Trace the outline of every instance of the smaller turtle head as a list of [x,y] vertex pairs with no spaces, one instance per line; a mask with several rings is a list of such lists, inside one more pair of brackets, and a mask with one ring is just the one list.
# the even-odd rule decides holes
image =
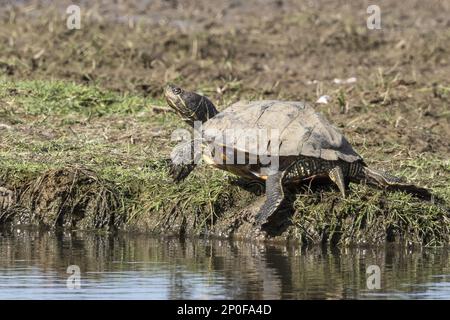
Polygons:
[[165,98],[169,106],[188,123],[192,126],[194,121],[200,121],[204,122],[218,113],[218,111],[210,100],[203,96],[193,92],[187,91],[179,87],[172,84],[168,84],[164,91]]

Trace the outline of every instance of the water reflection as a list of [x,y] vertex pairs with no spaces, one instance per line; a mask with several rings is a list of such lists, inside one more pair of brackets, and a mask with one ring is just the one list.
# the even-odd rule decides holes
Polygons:
[[[74,232],[62,233],[16,230],[11,232],[1,231],[0,236],[0,299],[25,298],[30,299],[255,299],[347,299],[450,298],[450,262],[447,249],[423,249],[414,251],[395,248],[332,250],[316,248],[311,249],[220,240],[190,239],[183,241],[174,238],[166,239],[154,238],[144,235],[121,234],[113,236]],[[369,265],[378,265],[381,269],[381,290],[368,290],[366,284],[366,270]],[[79,265],[81,272],[81,290],[71,290],[66,287],[68,265]]]

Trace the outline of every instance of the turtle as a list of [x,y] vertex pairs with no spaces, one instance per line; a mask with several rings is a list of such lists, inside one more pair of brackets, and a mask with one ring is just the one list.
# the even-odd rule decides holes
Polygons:
[[[324,178],[336,185],[344,199],[350,183],[365,183],[381,188],[403,190],[425,198],[431,198],[431,194],[427,189],[416,186],[386,172],[369,167],[362,158],[353,148],[344,135],[310,104],[302,101],[263,100],[257,101],[238,101],[220,112],[207,97],[169,83],[163,91],[168,104],[185,122],[194,127],[195,122],[201,124],[200,137],[190,139],[178,145],[172,152],[170,173],[176,183],[185,179],[196,166],[201,155],[209,165],[231,172],[241,177],[266,184],[266,199],[255,218],[255,224],[262,226],[278,210],[285,197],[285,188],[290,184],[298,184],[318,178]],[[258,130],[278,131],[278,139],[268,139],[267,144],[273,143],[271,147],[257,149],[243,145],[236,138],[239,134],[231,135],[231,139],[224,138],[224,131],[236,132]],[[194,151],[199,144],[210,151],[200,155]],[[243,154],[246,162],[236,162],[237,153]],[[273,166],[273,159],[277,159],[277,165]],[[267,157],[271,157],[272,161],[267,161]]]

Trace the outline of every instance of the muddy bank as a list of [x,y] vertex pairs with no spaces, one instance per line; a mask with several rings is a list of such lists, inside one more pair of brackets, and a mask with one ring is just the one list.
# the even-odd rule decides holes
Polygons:
[[[319,184],[312,190],[303,189],[291,194],[286,204],[262,229],[253,227],[254,217],[265,200],[263,196],[256,195],[254,190],[244,190],[237,178],[222,176],[218,182],[223,184],[220,194],[201,204],[195,199],[197,191],[185,185],[180,188],[180,194],[163,194],[155,185],[146,186],[135,194],[126,194],[115,182],[106,180],[91,170],[78,167],[70,167],[62,169],[48,171],[14,189],[0,188],[0,224],[11,226],[39,226],[52,229],[113,231],[124,230],[176,236],[210,236],[239,239],[266,240],[280,242],[291,241],[302,244],[361,245],[372,245],[386,243],[440,245],[450,243],[450,213],[434,205],[401,193],[392,193],[372,190],[365,186],[353,186],[349,199],[341,199],[339,191]],[[161,202],[155,204],[157,196]]]
[[47,171],[37,178],[18,186],[14,191],[4,188],[0,195],[0,223],[4,224],[34,226],[41,226],[53,228],[58,227],[70,229],[95,229],[114,230],[124,225],[122,219],[117,215],[119,206],[119,199],[112,186],[108,186],[107,182],[99,180],[94,173],[88,170],[76,167],[63,169]]

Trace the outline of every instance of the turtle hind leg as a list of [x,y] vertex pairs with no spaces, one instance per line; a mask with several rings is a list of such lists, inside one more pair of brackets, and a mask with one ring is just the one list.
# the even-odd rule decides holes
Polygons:
[[277,211],[285,197],[283,188],[283,184],[284,172],[276,172],[276,173],[269,175],[266,181],[266,200],[256,216],[256,224],[261,225],[267,222],[267,220],[271,215]]
[[346,199],[346,180],[341,167],[340,166],[336,166],[328,172],[328,174],[330,178],[338,187],[344,199],[345,197]]

